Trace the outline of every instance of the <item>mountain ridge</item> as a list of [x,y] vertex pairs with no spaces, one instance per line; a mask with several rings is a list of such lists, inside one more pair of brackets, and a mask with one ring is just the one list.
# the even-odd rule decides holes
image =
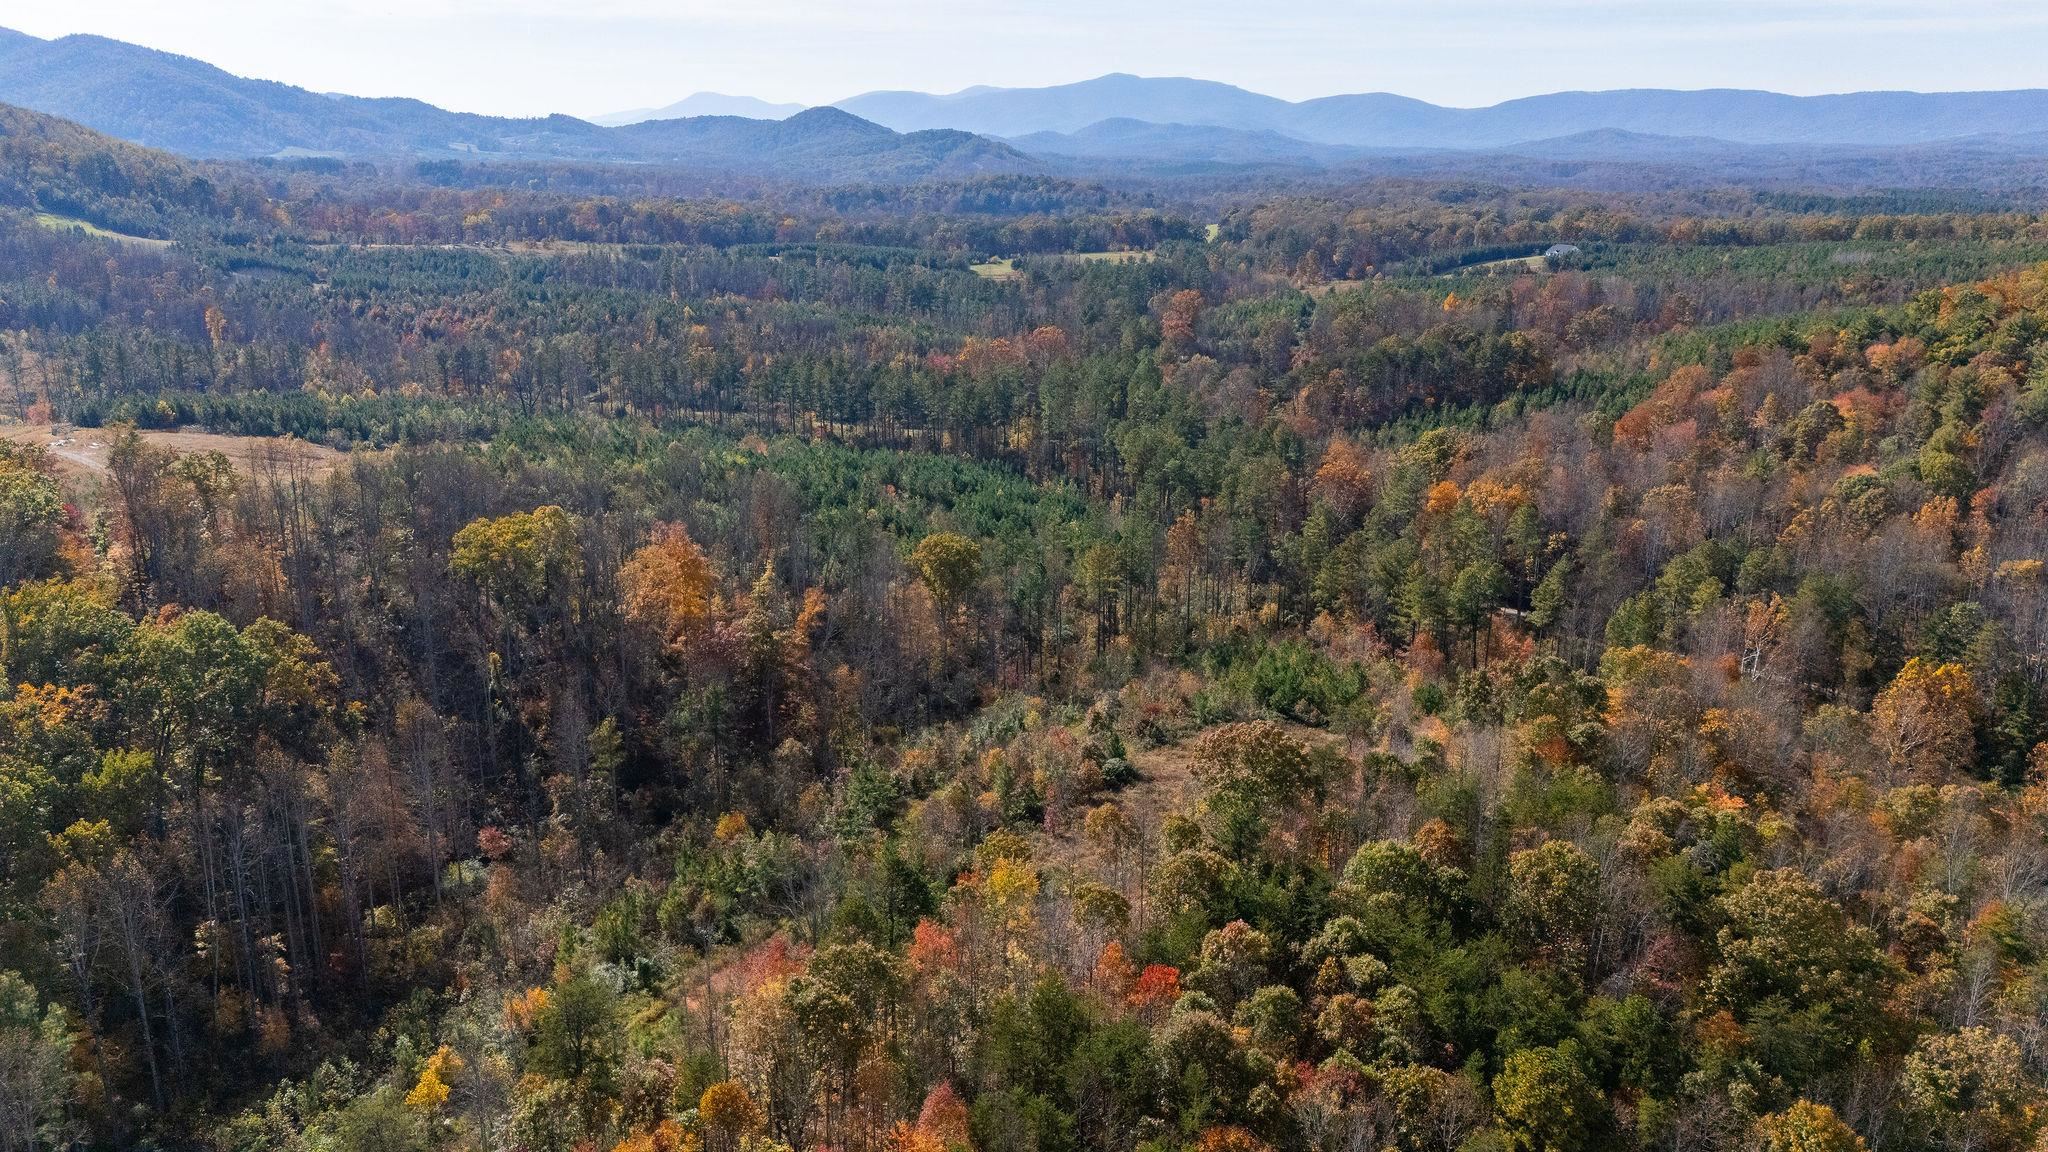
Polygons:
[[1158,123],[1275,132],[1309,143],[1359,147],[1441,147],[1481,149],[1614,128],[1645,135],[1718,138],[1741,144],[1828,144],[1897,146],[1983,134],[2023,134],[2048,119],[2048,89],[1936,93],[1878,91],[1803,97],[1751,89],[1559,91],[1470,108],[1448,107],[1386,92],[1343,94],[1291,102],[1215,81],[1111,74],[1097,79],[1040,88],[978,88],[940,96],[900,91],[864,92],[837,105],[897,130],[944,126],[1012,139],[1041,132],[1072,133],[1105,120],[1128,118]]
[[1373,157],[1517,154],[1535,159],[1646,163],[1740,153],[1786,165],[1788,148],[1811,148],[1810,161],[1858,151],[1968,150],[1974,155],[2048,156],[2048,89],[1956,93],[1872,92],[1806,97],[1744,89],[1561,91],[1478,108],[1451,108],[1381,91],[1289,101],[1217,81],[1114,73],[1078,83],[1037,88],[972,87],[946,94],[880,90],[776,118],[723,113],[668,118],[666,110],[726,107],[740,113],[793,108],[703,92],[629,123],[605,125],[565,115],[518,119],[446,110],[413,98],[324,94],[274,81],[241,78],[203,61],[96,35],[45,40],[0,28],[0,101],[45,112],[125,140],[198,158],[290,157],[500,159],[671,165],[808,182],[1074,171],[1077,164],[1107,176],[1130,164],[1158,169],[1251,168],[1348,170]]
[[908,180],[932,176],[1035,171],[1038,163],[1005,144],[962,132],[936,136],[899,133],[837,109],[811,110],[780,120],[712,116],[605,127],[565,115],[517,119],[449,111],[413,98],[323,94],[277,82],[237,77],[207,62],[96,36],[74,36],[47,41],[10,32],[0,36],[0,102],[52,115],[130,142],[198,158],[325,155],[345,157],[503,158],[667,164],[796,180]]

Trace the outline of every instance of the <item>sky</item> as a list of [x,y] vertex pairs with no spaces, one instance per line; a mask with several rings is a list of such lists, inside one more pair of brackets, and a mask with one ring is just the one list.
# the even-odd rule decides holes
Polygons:
[[406,95],[458,110],[505,115],[594,114],[670,103],[698,90],[817,104],[884,87],[946,92],[974,85],[1032,86],[1075,81],[1114,71],[1219,80],[1290,99],[1384,90],[1449,105],[1476,106],[1540,92],[1638,87],[1747,87],[1802,94],[1880,89],[1947,91],[2048,86],[2048,3],[2036,0],[1131,0],[192,0],[5,0],[0,25],[43,37],[90,32],[196,57],[238,74],[365,96]]

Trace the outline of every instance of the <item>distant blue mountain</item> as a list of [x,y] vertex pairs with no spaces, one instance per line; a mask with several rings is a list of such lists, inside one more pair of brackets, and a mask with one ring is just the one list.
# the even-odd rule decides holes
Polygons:
[[897,128],[953,128],[1006,138],[1041,132],[1070,133],[1106,120],[1128,119],[1153,123],[1224,127],[1245,130],[1280,130],[1290,103],[1221,83],[1181,78],[1144,78],[1123,74],[1113,74],[1080,83],[1030,89],[974,88],[946,96],[911,92],[873,92],[838,102],[838,106],[870,120]]
[[748,96],[735,96],[712,92],[699,92],[661,108],[645,108],[594,116],[590,121],[603,126],[621,126],[653,120],[685,119],[706,116],[732,116],[765,120],[782,120],[804,110],[806,105],[793,103],[773,103]]
[[1008,145],[958,131],[899,133],[839,109],[817,108],[778,120],[722,116],[651,120],[622,127],[604,127],[566,116],[514,119],[452,112],[415,100],[326,95],[279,83],[241,78],[198,60],[90,35],[47,41],[0,29],[0,102],[58,116],[126,140],[191,156],[217,158],[322,155],[353,157],[505,157],[660,163],[805,180],[914,179],[937,175],[1033,171],[1038,164]]
[[1480,108],[1449,108],[1386,93],[1333,96],[1295,103],[1210,81],[1117,75],[1046,88],[975,88],[948,95],[877,91],[841,101],[838,106],[897,130],[948,128],[1013,138],[1045,132],[1068,134],[1111,119],[1277,133],[1311,143],[1353,147],[1482,149],[1603,130],[1662,136],[1714,138],[1744,144],[1823,144],[1895,146],[1981,135],[2012,135],[2036,132],[2048,119],[2048,90],[1954,93],[1871,92],[1809,97],[1733,89],[1682,91],[1649,89],[1553,93]]

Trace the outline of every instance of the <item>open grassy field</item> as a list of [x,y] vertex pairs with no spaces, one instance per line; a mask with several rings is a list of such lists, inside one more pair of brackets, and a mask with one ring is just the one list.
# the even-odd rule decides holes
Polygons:
[[971,265],[970,270],[977,275],[987,279],[1002,281],[1021,279],[1024,273],[1016,266],[1016,261],[1005,259],[999,259]]
[[[301,466],[315,476],[325,475],[337,467],[344,454],[333,449],[296,438],[235,436],[195,430],[160,431],[146,430],[140,433],[147,442],[182,453],[221,452],[239,472],[250,475],[269,468],[280,470]],[[110,446],[115,434],[112,429],[0,422],[0,440],[43,447],[63,472],[78,476],[96,476],[106,473]]]
[[1009,280],[1021,278],[1023,274],[1020,265],[1026,260],[1090,263],[1147,263],[1155,259],[1155,253],[1149,250],[1139,251],[1104,251],[1034,255],[1026,257],[996,259],[970,266],[972,271],[986,279]]
[[83,220],[49,213],[36,213],[33,218],[36,225],[58,231],[82,231],[92,237],[152,248],[168,248],[173,241],[141,237],[110,231]]
[[1448,278],[1474,274],[1529,272],[1539,273],[1547,270],[1546,257],[1539,255],[1526,257],[1517,257],[1467,265],[1442,274]]

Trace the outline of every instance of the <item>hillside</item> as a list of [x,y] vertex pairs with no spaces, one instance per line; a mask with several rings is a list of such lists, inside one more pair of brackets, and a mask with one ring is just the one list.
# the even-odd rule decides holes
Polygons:
[[[0,211],[0,959],[0,1148],[510,1152],[1531,1152],[2033,1152],[2048,1129],[2048,1072],[2025,1052],[2042,1023],[2048,761],[2048,225],[2040,217],[1744,189],[1619,195],[1399,179],[1289,194],[1251,183],[1212,214],[1077,196],[1036,177],[681,200],[416,183],[415,168],[178,161],[35,113],[6,112],[0,145],[39,197],[90,193],[137,214],[183,190],[262,176],[278,227],[154,246]],[[651,148],[811,157],[885,141],[948,156],[979,137],[889,130],[821,109],[779,124],[727,118],[641,126]],[[1605,133],[1540,142],[1551,155],[1646,143]],[[1129,149],[1154,129],[1111,123],[1098,133]]]
[[1022,172],[1036,167],[1027,156],[1004,144],[965,132],[925,131],[900,134],[835,108],[813,108],[776,121],[723,115],[647,121],[604,131],[603,149],[590,154],[591,160],[621,153],[654,162],[770,172],[799,179],[913,179],[930,176],[958,176],[989,172]]
[[168,154],[121,141],[61,119],[0,103],[0,206],[82,221],[111,232],[148,237],[167,237],[178,223],[204,217],[218,224],[267,221],[272,213],[264,198],[242,183]]

